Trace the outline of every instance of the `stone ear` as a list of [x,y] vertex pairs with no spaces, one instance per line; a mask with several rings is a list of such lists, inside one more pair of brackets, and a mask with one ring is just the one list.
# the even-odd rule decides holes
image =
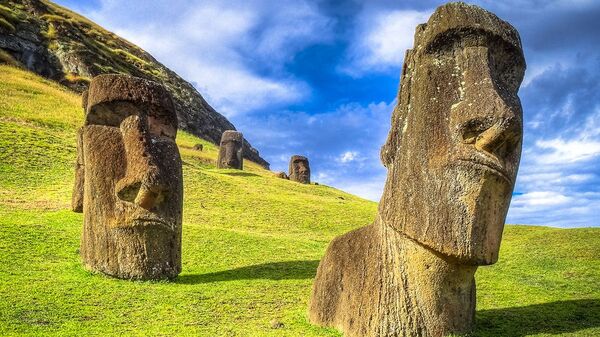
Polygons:
[[72,195],[72,204],[71,202],[72,211],[79,213],[83,212],[84,179],[85,173],[84,168],[83,143],[83,131],[84,127],[81,127],[77,133],[77,157],[75,165],[75,180]]
[[402,137],[407,127],[407,116],[409,112],[410,104],[410,95],[412,76],[414,61],[414,50],[408,49],[405,54],[404,62],[401,75],[400,88],[397,98],[398,102],[392,114],[391,127],[387,140],[381,149],[380,156],[382,162],[385,167],[388,167],[396,159],[396,155],[401,144]]

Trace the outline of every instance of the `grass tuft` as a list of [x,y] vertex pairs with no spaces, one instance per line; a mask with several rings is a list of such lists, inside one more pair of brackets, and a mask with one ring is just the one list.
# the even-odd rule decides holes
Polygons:
[[89,78],[80,76],[74,73],[68,73],[64,75],[64,80],[72,84],[77,84],[75,83],[84,84],[89,84],[91,80]]
[[0,27],[9,32],[15,32],[16,30],[16,28],[9,22],[5,19],[1,17],[0,18]]
[[6,6],[0,5],[0,17],[4,17],[3,18],[8,21],[15,22],[21,21],[17,13]]
[[5,64],[16,67],[20,67],[22,66],[20,62],[14,59],[14,57],[9,53],[1,49],[0,50],[0,64],[4,63]]

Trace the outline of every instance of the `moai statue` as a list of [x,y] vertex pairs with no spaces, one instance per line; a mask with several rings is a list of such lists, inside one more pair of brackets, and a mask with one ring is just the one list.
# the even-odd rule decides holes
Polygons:
[[243,155],[242,157],[243,142],[244,142],[242,133],[235,131],[231,130],[227,130],[222,134],[217,165],[218,168],[243,169]]
[[478,266],[497,262],[502,233],[520,159],[522,136],[522,109],[517,93],[524,74],[525,62],[518,33],[512,26],[482,8],[462,3],[451,3],[439,7],[426,24],[419,25],[416,30],[414,48],[406,52],[397,105],[393,112],[390,132],[380,156],[389,173],[374,224],[353,231],[333,239],[320,263],[313,288],[309,311],[311,323],[339,328],[348,336],[443,336],[467,333],[472,329],[475,311],[475,272]]
[[125,75],[100,75],[91,81],[87,98],[85,123],[78,133],[78,154],[75,187],[73,197],[73,211],[85,213],[80,253],[86,268],[124,279],[163,279],[176,277],[181,269],[181,243],[183,187],[182,164],[175,140],[177,129],[177,119],[171,97],[161,84]]
[[281,179],[285,179],[287,180],[289,179],[288,175],[284,172],[277,172],[273,175],[276,177]]
[[203,152],[203,144],[197,143],[199,144],[194,145],[193,148],[193,149],[201,152],[202,150]]
[[297,155],[293,155],[290,160],[289,167],[289,180],[296,181],[305,184],[310,184],[310,171],[309,162],[307,158],[303,156]]

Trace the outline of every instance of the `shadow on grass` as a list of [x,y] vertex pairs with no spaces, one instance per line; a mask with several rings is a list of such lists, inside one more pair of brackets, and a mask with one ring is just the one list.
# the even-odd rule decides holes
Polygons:
[[175,281],[175,283],[188,284],[197,284],[226,281],[248,279],[268,279],[272,280],[295,279],[307,279],[314,278],[316,274],[316,270],[320,260],[305,260],[303,261],[292,261],[276,262],[253,265],[213,273],[201,274],[180,275]]
[[577,300],[562,301],[518,307],[478,311],[476,315],[476,326],[474,336],[481,337],[498,337],[503,336],[519,337],[543,333],[550,334],[569,333],[588,328],[600,327],[600,299],[584,299]]

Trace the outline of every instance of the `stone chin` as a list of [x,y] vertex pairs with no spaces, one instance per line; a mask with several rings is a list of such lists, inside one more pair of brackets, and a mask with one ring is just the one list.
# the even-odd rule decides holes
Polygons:
[[298,178],[301,180],[306,181],[308,181],[310,176],[309,174],[298,174]]
[[[450,168],[448,179],[451,179],[449,194],[452,201],[448,206],[452,208],[450,211],[455,220],[448,234],[452,236],[449,241],[455,245],[446,245],[447,249],[442,249],[441,253],[457,259],[462,263],[472,265],[489,265],[497,262],[504,224],[510,201],[513,185],[506,174],[481,163],[461,163]],[[464,243],[463,247],[457,246],[456,242]]]

